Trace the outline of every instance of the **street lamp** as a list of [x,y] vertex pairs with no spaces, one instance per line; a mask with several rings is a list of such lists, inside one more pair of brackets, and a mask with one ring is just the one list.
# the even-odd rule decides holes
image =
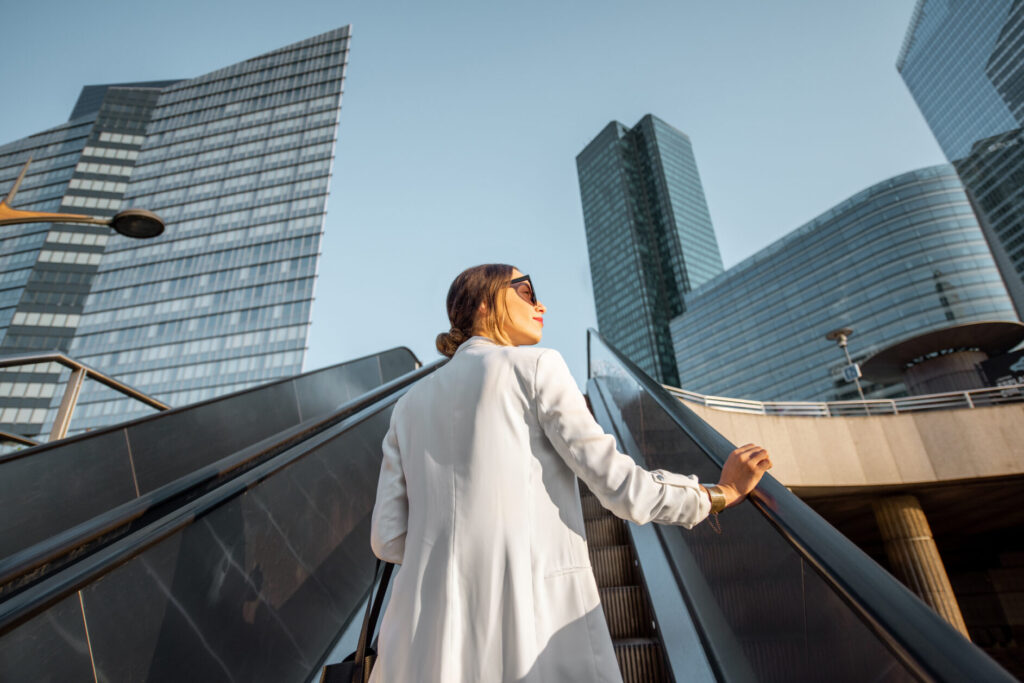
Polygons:
[[853,332],[852,328],[844,327],[832,331],[826,334],[825,338],[830,341],[835,341],[844,353],[848,365],[844,369],[844,377],[849,381],[851,376],[856,385],[861,401],[866,401],[859,379],[860,375],[860,370],[858,366],[854,364],[847,348],[848,342],[848,338]]
[[108,227],[125,236],[135,238],[151,238],[162,234],[165,228],[163,221],[156,214],[143,209],[129,209],[122,211],[107,219],[78,214],[52,213],[17,210],[10,206],[26,174],[32,160],[29,158],[10,191],[0,203],[0,226],[16,224],[42,222],[74,223],[96,225]]

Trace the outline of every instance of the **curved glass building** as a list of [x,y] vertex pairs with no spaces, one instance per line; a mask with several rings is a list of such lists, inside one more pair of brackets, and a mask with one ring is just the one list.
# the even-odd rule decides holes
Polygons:
[[[843,326],[854,329],[848,346],[854,361],[861,361],[900,339],[952,324],[988,320],[1017,320],[1014,309],[956,172],[951,166],[941,165],[905,173],[865,189],[766,248],[685,295],[685,313],[671,321],[671,333],[682,387],[700,393],[761,400],[844,400],[857,398],[856,387],[841,378],[846,359],[836,344],[825,339],[827,332]],[[905,395],[903,384],[881,385],[863,383],[868,399]]]

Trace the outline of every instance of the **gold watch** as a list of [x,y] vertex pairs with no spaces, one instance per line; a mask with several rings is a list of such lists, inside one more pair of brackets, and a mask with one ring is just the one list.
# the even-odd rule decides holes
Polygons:
[[716,514],[721,511],[726,507],[726,498],[724,493],[718,485],[712,485],[702,484],[707,491],[711,502],[711,507],[710,514]]

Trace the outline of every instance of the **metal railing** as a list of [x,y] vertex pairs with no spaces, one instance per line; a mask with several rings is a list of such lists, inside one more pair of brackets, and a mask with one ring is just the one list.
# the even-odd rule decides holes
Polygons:
[[0,431],[0,456],[13,452],[39,445],[37,441],[21,435]]
[[668,392],[679,399],[719,410],[762,415],[819,417],[838,417],[887,415],[936,410],[969,409],[1024,402],[1024,383],[964,391],[885,399],[821,402],[767,402],[706,395],[674,387],[663,385]]
[[11,355],[0,358],[0,368],[6,368],[36,365],[46,363],[56,363],[71,370],[49,437],[50,442],[63,439],[66,435],[84,381],[87,377],[128,397],[161,411],[168,410],[169,406],[124,383],[58,352],[46,353],[31,353]]

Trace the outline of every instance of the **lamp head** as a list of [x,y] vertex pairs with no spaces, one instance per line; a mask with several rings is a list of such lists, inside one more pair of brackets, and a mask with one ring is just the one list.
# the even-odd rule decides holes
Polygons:
[[853,331],[852,328],[845,327],[843,328],[839,328],[830,332],[825,335],[825,338],[830,341],[836,341],[840,347],[846,347],[848,337],[852,335]]
[[142,209],[127,209],[116,214],[110,219],[109,224],[114,230],[125,236],[140,239],[156,237],[164,232],[165,226],[162,220],[155,213]]

